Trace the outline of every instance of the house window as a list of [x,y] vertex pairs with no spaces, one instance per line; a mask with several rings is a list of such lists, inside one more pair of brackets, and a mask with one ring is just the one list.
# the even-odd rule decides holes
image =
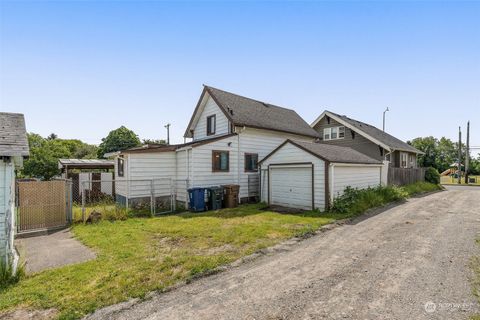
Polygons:
[[117,161],[117,173],[118,177],[123,177],[124,175],[124,159],[120,157],[119,157]]
[[214,135],[216,130],[216,115],[212,115],[207,117],[207,135]]
[[326,128],[322,131],[324,131],[323,134],[323,139],[326,140],[330,140],[330,134],[331,128]]
[[246,153],[245,154],[245,172],[257,172],[258,170],[258,154]]
[[331,137],[332,141],[333,139],[337,139],[338,137],[338,128],[336,127],[332,127],[331,130]]
[[408,166],[408,154],[403,152],[401,153],[400,154],[400,167],[405,168],[409,167]]
[[345,127],[341,126],[337,127],[324,128],[323,133],[323,139],[326,140],[330,140],[343,139],[345,136]]
[[338,127],[338,135],[339,139],[341,139],[345,137],[345,127],[341,126],[342,127]]
[[212,151],[212,172],[228,172],[229,170],[229,151]]

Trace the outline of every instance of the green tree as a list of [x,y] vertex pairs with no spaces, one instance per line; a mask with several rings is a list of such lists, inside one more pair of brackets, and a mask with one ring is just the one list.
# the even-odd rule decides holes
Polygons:
[[161,145],[165,145],[168,143],[165,140],[161,139],[143,139],[142,142],[142,144],[148,144]]
[[103,138],[97,152],[98,157],[102,158],[105,153],[124,150],[133,147],[141,145],[140,139],[138,137],[135,133],[124,126],[121,126],[120,128],[110,131],[107,137]]
[[438,141],[437,148],[437,152],[436,163],[435,167],[437,168],[440,173],[448,169],[452,163],[456,162],[458,157],[458,153],[457,146],[459,144],[454,144],[451,140],[443,137]]
[[433,167],[438,169],[436,165],[437,149],[438,140],[432,136],[428,137],[423,137],[416,138],[408,142],[410,144],[417,149],[424,152],[425,154],[419,156],[418,161],[418,165],[422,167]]
[[51,140],[45,139],[36,134],[29,134],[28,137],[30,148],[30,157],[26,160],[22,171],[22,175],[28,177],[32,177],[49,180],[60,173],[58,166],[58,159],[63,158],[68,158],[71,154],[67,146],[60,140]]
[[44,138],[37,134],[33,133],[29,133],[28,138],[30,150],[30,157],[25,161],[23,169],[20,174],[22,177],[33,177],[45,180],[49,180],[60,174],[60,170],[58,168],[58,160],[61,158],[95,158],[96,156],[97,147],[93,145],[89,145],[77,139],[59,139],[57,136],[54,140],[50,137]]

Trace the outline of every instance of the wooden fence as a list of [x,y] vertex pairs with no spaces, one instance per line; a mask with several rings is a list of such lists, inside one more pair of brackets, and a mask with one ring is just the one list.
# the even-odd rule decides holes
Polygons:
[[17,182],[17,201],[18,223],[17,221],[18,232],[22,232],[39,229],[50,229],[60,227],[67,225],[71,212],[71,181],[57,180],[55,181],[39,181]]
[[388,167],[388,185],[405,185],[413,183],[420,181],[425,181],[425,176],[426,168],[402,168]]

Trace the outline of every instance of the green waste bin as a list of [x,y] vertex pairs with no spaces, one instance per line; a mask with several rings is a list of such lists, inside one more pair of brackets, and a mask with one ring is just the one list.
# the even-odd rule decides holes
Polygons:
[[223,189],[222,187],[214,186],[216,187],[211,187],[207,188],[208,200],[208,210],[217,210],[222,208],[223,193]]

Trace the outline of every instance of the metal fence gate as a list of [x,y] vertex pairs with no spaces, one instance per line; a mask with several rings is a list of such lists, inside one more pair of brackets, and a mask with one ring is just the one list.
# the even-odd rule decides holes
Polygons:
[[18,181],[16,187],[17,229],[18,233],[36,230],[45,230],[59,228],[66,226],[71,221],[72,213],[71,181],[67,180],[54,180],[52,181]]

